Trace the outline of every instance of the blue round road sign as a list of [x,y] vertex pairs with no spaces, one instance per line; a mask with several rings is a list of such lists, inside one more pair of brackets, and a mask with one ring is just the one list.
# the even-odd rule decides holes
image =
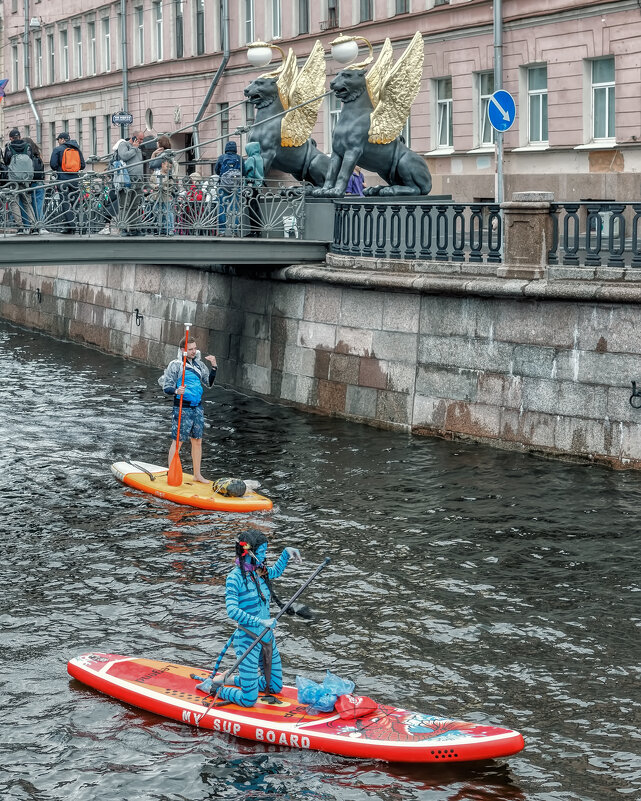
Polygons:
[[506,131],[511,127],[515,120],[516,112],[515,101],[511,94],[504,90],[498,90],[491,95],[488,104],[488,116],[491,124],[494,129],[500,132]]

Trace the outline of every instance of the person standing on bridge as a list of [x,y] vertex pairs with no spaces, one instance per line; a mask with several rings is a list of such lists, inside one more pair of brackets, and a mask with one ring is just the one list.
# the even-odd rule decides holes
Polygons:
[[[202,360],[195,341],[189,340],[185,351],[186,340],[183,336],[180,345],[180,355],[170,362],[158,382],[166,394],[174,396],[174,402],[172,424],[172,440],[167,463],[171,465],[175,453],[178,434],[178,419],[181,394],[183,399],[181,417],[179,447],[190,438],[194,480],[202,483],[211,483],[201,474],[202,440],[204,429],[204,413],[202,403],[204,388],[212,388],[217,372],[217,361],[215,356],[209,355]],[[182,381],[183,357],[186,351],[184,387]],[[210,363],[209,369],[204,362]]]
[[133,134],[131,138],[120,142],[117,149],[117,158],[125,163],[130,181],[130,186],[119,191],[119,203],[120,213],[125,225],[121,232],[122,236],[138,236],[144,233],[140,228],[138,216],[142,199],[144,179],[143,156],[140,146],[144,139],[144,132],[140,131]]
[[74,208],[77,206],[79,197],[79,185],[78,176],[80,171],[85,169],[85,159],[76,141],[71,139],[69,133],[65,131],[58,134],[57,138],[57,145],[52,152],[50,159],[50,168],[57,173],[57,178],[59,182],[59,190],[62,197],[61,210],[66,227],[61,231],[66,234],[72,234],[76,233]]

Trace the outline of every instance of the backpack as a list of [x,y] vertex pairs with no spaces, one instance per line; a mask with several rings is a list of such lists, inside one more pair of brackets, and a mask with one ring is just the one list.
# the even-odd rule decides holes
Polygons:
[[113,185],[116,190],[130,188],[131,184],[131,181],[125,162],[116,158],[110,162],[109,169],[113,171],[112,174]]
[[75,148],[69,147],[65,147],[62,155],[61,166],[61,171],[65,173],[75,173],[81,171],[81,165],[80,154]]
[[8,146],[12,154],[8,167],[7,177],[10,182],[23,183],[29,183],[33,180],[34,170],[30,148],[27,152],[15,152],[11,146]]
[[240,169],[230,168],[220,174],[220,186],[227,188],[232,188],[240,185],[241,173]]

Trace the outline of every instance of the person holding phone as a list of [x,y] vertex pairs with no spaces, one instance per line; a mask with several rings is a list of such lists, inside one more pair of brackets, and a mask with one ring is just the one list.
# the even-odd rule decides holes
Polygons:
[[143,235],[139,212],[143,194],[144,177],[143,166],[143,157],[140,146],[144,139],[144,132],[140,131],[133,134],[130,139],[122,141],[118,147],[118,158],[126,164],[131,183],[130,187],[121,189],[119,193],[119,202],[120,214],[124,225],[120,233],[124,236],[134,236]]

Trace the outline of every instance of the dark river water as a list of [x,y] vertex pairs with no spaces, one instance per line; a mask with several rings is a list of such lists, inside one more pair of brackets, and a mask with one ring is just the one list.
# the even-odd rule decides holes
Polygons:
[[[641,798],[639,535],[641,475],[566,464],[465,444],[413,437],[292,411],[217,386],[207,397],[203,471],[207,477],[234,475],[258,479],[275,504],[272,512],[248,515],[200,512],[149,498],[116,482],[109,463],[128,457],[163,464],[168,445],[170,406],[156,383],[160,371],[0,323],[1,419],[0,798],[4,801],[121,801],[199,801],[206,799],[333,801],[406,801],[605,801]],[[411,709],[515,728],[525,734],[526,750],[508,760],[465,766],[395,766],[258,744],[184,726],[109,699],[68,678],[67,659],[92,649],[209,666],[232,630],[224,610],[224,579],[231,566],[233,540],[247,527],[257,524],[270,533],[272,555],[288,544],[299,547],[306,562],[290,568],[276,586],[286,598],[326,555],[333,559],[304,598],[317,615],[311,624],[288,616],[277,628],[287,684],[300,674],[321,681],[327,668],[356,682],[356,691]]]

